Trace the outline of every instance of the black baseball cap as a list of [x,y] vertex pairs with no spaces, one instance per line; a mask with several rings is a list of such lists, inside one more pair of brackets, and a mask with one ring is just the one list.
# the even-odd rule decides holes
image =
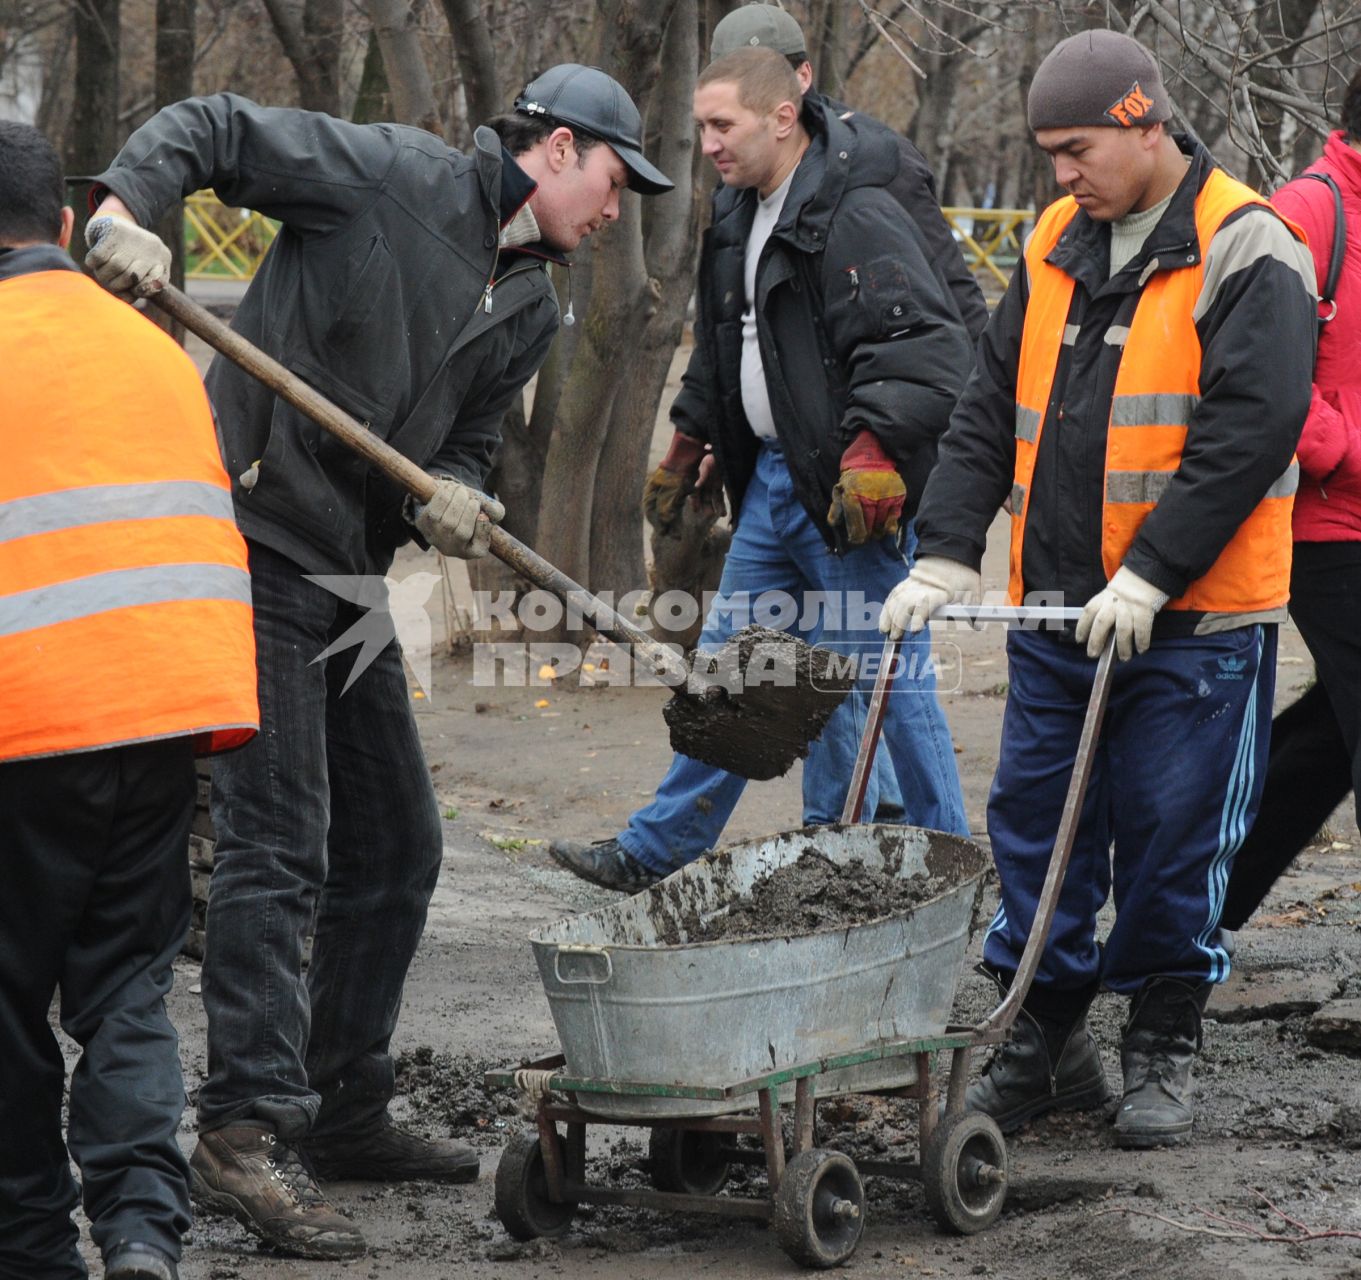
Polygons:
[[531,116],[546,116],[600,139],[613,149],[629,171],[631,189],[645,195],[659,194],[672,190],[675,185],[644,157],[642,150],[642,121],[638,109],[620,84],[598,68],[570,63],[554,66],[528,83],[514,102],[514,111]]

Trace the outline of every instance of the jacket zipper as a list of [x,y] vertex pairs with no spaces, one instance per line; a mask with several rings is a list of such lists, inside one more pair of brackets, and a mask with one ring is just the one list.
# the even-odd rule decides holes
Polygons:
[[492,310],[492,296],[494,285],[496,281],[496,271],[499,264],[500,246],[499,237],[490,274],[484,290],[483,305],[484,313],[490,314]]

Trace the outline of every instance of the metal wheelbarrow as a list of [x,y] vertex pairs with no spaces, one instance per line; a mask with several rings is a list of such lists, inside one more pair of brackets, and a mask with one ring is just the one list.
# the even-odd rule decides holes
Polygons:
[[[975,1234],[991,1225],[1003,1208],[1009,1175],[1005,1140],[991,1117],[963,1109],[972,1052],[1006,1041],[1039,964],[1070,855],[1110,686],[1113,647],[1100,659],[1036,919],[1010,990],[990,1015],[971,1027],[948,1023],[986,860],[979,847],[959,837],[915,828],[856,824],[892,684],[898,644],[889,640],[884,651],[841,823],[738,844],[698,860],[640,895],[538,931],[531,939],[564,1052],[486,1075],[488,1086],[520,1090],[533,1104],[536,1128],[510,1139],[495,1178],[495,1211],[511,1237],[523,1240],[564,1235],[580,1203],[625,1205],[767,1221],[787,1255],[805,1267],[830,1268],[851,1258],[865,1228],[864,1174],[919,1180],[936,1224],[955,1234]],[[692,931],[762,876],[813,848],[836,863],[858,858],[903,877],[925,873],[942,889],[906,914],[787,937],[690,942]],[[920,1147],[915,1161],[863,1161],[816,1144],[816,1104],[839,1093],[891,1095],[918,1102]],[[649,1129],[650,1189],[590,1184],[586,1170],[586,1129],[600,1123]],[[943,612],[975,621],[1077,616],[1075,611],[970,608]],[[765,1167],[767,1195],[722,1193],[734,1163]],[[932,1059],[950,1053],[942,1107]],[[759,1138],[760,1148],[737,1145],[743,1134]]]

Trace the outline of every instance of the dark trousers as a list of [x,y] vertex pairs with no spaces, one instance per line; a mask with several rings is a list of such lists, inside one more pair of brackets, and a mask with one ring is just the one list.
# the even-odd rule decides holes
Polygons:
[[[209,898],[203,992],[208,1021],[209,1077],[197,1097],[199,1127],[207,1131],[246,1117],[267,1120],[287,1139],[360,1127],[384,1111],[396,1084],[389,1044],[398,1016],[405,974],[422,933],[443,850],[437,805],[412,712],[409,689],[390,621],[305,578],[299,566],[258,543],[249,544],[262,730],[253,741],[214,765],[212,811],[217,840]],[[303,944],[314,933],[310,970],[302,977]],[[381,641],[371,648],[357,643],[363,634]],[[334,584],[347,591],[354,578]],[[361,635],[344,638],[357,623]]]
[[[187,846],[195,793],[192,751],[187,738],[0,764],[0,1175],[0,1276],[5,1280],[68,1280],[86,1276],[71,1215],[79,1199],[68,1165],[68,1149],[81,1173],[84,1205],[94,1241],[104,1254],[123,1241],[143,1241],[179,1258],[181,1235],[189,1228],[188,1170],[175,1138],[185,1101],[176,1034],[163,1007],[176,957],[188,927],[191,907]],[[53,995],[59,989],[61,1026],[83,1051],[71,1080],[67,1144],[62,1138],[63,1057],[47,1020]]]
[[1241,929],[1297,854],[1309,843],[1349,791],[1361,795],[1361,543],[1297,543],[1294,548],[1290,611],[1316,663],[1317,683],[1273,721],[1267,777],[1256,821],[1235,862],[1226,897],[1223,924],[1230,929]]
[[[1254,816],[1264,770],[1275,673],[1276,627],[1248,626],[1206,636],[1158,639],[1147,652],[1117,664],[1067,874],[1035,981],[1037,992],[1078,991],[1100,982],[1112,991],[1132,996],[1149,977],[1172,976],[1194,983],[1225,980],[1230,959],[1217,938],[1224,891],[1232,861]],[[1096,665],[1079,647],[1043,633],[1012,630],[1007,641],[1010,680],[996,776],[989,802],[988,825],[1001,888],[1001,906],[986,935],[983,959],[998,972],[1016,971],[1034,921],[1058,826]],[[1113,890],[1117,916],[1103,947],[1096,945],[1096,915]]]

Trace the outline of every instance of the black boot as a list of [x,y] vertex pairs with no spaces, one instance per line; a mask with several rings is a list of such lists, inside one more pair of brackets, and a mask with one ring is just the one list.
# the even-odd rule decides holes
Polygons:
[[[1033,988],[1013,1027],[1011,1039],[998,1048],[981,1077],[966,1093],[965,1109],[990,1114],[1003,1133],[1010,1133],[1032,1119],[1054,1110],[1084,1110],[1105,1106],[1111,1096],[1100,1055],[1084,1014],[1096,989],[1095,985],[1080,992],[1060,993]],[[984,969],[1005,992],[1010,978]]]
[[1212,983],[1196,984],[1170,977],[1149,978],[1132,999],[1129,1019],[1124,1029],[1122,1047],[1124,1094],[1115,1122],[1117,1144],[1123,1147],[1144,1148],[1181,1144],[1189,1139],[1193,1123],[1191,1067],[1202,1041],[1202,1016]]

